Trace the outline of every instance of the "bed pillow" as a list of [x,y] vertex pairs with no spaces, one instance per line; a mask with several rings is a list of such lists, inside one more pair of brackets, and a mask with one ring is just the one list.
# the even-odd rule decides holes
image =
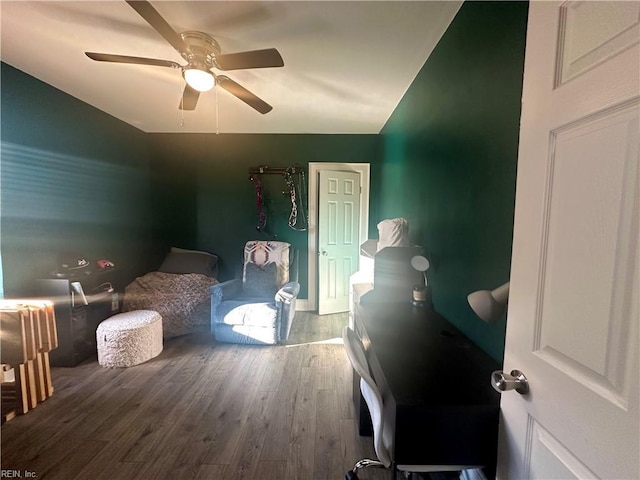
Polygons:
[[278,290],[277,275],[276,270],[277,266],[273,261],[262,268],[253,263],[246,263],[245,282],[243,286],[242,296],[247,297],[273,297]]
[[158,270],[165,273],[184,274],[192,273],[203,274],[216,279],[218,271],[217,265],[218,256],[204,252],[190,251],[170,251],[167,255]]
[[214,254],[208,252],[196,250],[179,248],[180,247],[172,247],[170,252],[181,253],[199,253],[204,255],[208,255],[215,256]]

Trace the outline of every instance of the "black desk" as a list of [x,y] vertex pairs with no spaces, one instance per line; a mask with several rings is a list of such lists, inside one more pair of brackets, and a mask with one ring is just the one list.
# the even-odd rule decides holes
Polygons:
[[413,307],[410,302],[377,302],[372,292],[355,304],[355,330],[363,341],[375,380],[383,396],[384,414],[395,428],[395,450],[393,458],[396,464],[447,465],[485,466],[489,476],[495,471],[499,414],[499,394],[490,386],[490,373],[500,365],[463,335],[440,315],[430,309]]

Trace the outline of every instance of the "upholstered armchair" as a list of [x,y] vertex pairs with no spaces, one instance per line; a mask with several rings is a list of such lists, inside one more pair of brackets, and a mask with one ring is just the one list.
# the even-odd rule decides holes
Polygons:
[[229,343],[262,344],[276,344],[287,340],[295,314],[295,306],[300,287],[297,278],[297,260],[294,252],[289,243],[274,241],[250,241],[245,244],[242,277],[211,286],[211,329],[217,341]]

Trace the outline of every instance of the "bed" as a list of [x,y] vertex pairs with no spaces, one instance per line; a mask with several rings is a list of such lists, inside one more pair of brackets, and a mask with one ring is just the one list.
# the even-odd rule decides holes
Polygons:
[[201,330],[203,326],[210,327],[210,287],[218,283],[218,257],[208,252],[181,249],[174,247],[166,256],[159,269],[137,278],[127,285],[124,292],[123,311],[144,310],[155,310],[163,317],[163,335],[165,339],[179,336]]

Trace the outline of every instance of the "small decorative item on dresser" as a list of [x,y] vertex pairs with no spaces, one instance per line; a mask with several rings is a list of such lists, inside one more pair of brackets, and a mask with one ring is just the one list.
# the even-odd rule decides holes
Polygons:
[[415,306],[420,307],[431,306],[431,290],[429,286],[423,285],[414,285],[412,292],[412,296],[411,303]]

